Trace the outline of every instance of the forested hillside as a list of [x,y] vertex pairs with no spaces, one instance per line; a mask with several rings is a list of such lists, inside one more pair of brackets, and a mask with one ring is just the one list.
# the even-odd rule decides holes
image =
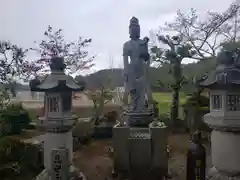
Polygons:
[[[84,81],[85,84],[88,89],[98,89],[102,86],[104,86],[110,88],[114,88],[118,86],[123,86],[123,70],[121,69],[105,69],[86,76],[78,76],[77,75],[76,80]],[[194,88],[193,87],[192,81],[195,76],[200,76],[205,73],[209,72],[211,70],[215,67],[215,60],[205,60],[207,61],[203,61],[195,63],[191,63],[183,65],[183,72],[184,76],[186,79],[187,83],[183,86],[182,90],[188,92],[186,91],[190,91]],[[161,67],[157,68],[151,67],[150,71],[150,76],[149,80],[153,91],[171,91],[170,88],[171,83],[172,84],[173,80],[171,74],[169,74],[170,66],[166,64]],[[16,90],[29,90],[29,87],[26,85],[17,84]]]
[[[123,86],[123,76],[122,78],[123,70],[121,69],[104,69],[106,70],[101,70],[97,72],[84,77],[82,76],[77,76],[76,79],[78,80],[85,81],[87,88],[92,89],[97,89],[101,86],[103,86],[103,85],[107,87],[114,88],[117,86]],[[187,91],[192,89],[193,88],[192,81],[194,77],[199,76],[210,71],[211,70],[215,67],[215,60],[205,60],[207,61],[203,61],[195,63],[191,63],[183,65],[183,72],[184,76],[186,79],[187,83],[183,86],[183,90]],[[169,73],[170,67],[167,63],[161,67],[157,68],[151,67],[150,71],[150,76],[149,80],[153,91],[170,91],[170,86],[172,83],[172,77]]]

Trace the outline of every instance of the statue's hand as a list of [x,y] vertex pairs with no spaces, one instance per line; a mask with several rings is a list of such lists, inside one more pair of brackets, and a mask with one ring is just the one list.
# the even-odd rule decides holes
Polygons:
[[144,37],[143,39],[145,43],[148,43],[149,42],[149,38],[148,37]]
[[150,54],[147,52],[146,54],[145,52],[140,54],[140,58],[144,60],[146,62],[150,60]]

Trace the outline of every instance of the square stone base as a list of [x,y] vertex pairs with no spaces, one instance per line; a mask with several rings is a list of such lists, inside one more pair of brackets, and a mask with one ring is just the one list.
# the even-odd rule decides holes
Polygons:
[[214,167],[210,169],[207,177],[206,180],[240,180],[240,175],[238,176],[234,176],[225,174],[220,172]]
[[[83,173],[79,171],[78,170],[78,169],[73,166],[70,166],[69,170],[70,174],[70,175],[68,180],[86,180],[86,179]],[[36,178],[35,180],[55,180],[50,177],[50,174],[45,168]]]
[[168,166],[167,143],[167,134],[165,126],[153,126],[151,123],[148,128],[144,128],[134,127],[134,128],[127,126],[122,126],[116,125],[113,129],[113,139],[114,161],[114,169],[116,173],[137,174],[152,174],[154,173],[156,177],[162,177],[167,175]]

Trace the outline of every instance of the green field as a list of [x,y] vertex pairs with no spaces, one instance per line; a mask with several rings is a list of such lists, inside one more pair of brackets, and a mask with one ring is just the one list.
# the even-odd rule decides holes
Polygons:
[[[167,93],[163,92],[165,93],[153,93],[153,97],[159,104],[159,113],[162,114],[169,113],[170,111],[171,104],[172,98],[172,93],[168,92],[170,93],[166,92]],[[185,102],[186,98],[186,96],[182,93],[180,93],[180,105],[181,105]]]
[[[156,93],[153,93],[153,98],[158,102],[159,106],[159,114],[163,114],[170,113],[171,104],[172,98],[172,93],[170,92],[160,92]],[[82,116],[83,114],[83,117],[88,116],[88,114],[91,114],[92,110],[86,110],[92,107],[87,108],[86,106],[85,108],[79,109],[77,111],[78,113],[79,111]],[[28,109],[29,113],[30,113],[31,119],[34,119],[34,121],[37,117],[37,113],[39,116],[39,112],[35,109]],[[184,93],[180,93],[180,107],[186,100],[186,95],[185,97]],[[181,109],[179,112],[179,113],[181,117]],[[35,112],[37,111],[38,113]]]

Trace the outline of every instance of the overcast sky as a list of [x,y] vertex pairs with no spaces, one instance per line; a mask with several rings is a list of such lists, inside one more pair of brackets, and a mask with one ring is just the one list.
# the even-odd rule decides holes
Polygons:
[[223,11],[231,4],[232,0],[224,0],[220,2],[219,0],[167,0],[163,1],[159,0],[0,0],[0,20],[1,24],[0,37],[1,40],[8,40],[25,48],[34,47],[34,41],[39,41],[44,38],[43,33],[49,24],[55,29],[62,28],[65,36],[67,40],[77,40],[77,36],[91,37],[93,41],[90,48],[90,53],[96,56],[96,66],[93,70],[105,68],[109,68],[112,64],[109,59],[112,58],[114,67],[119,67],[122,63],[122,45],[129,38],[128,31],[129,20],[133,15],[139,19],[141,27],[141,36],[149,35],[149,30],[154,29],[165,22],[173,19],[178,9],[186,11],[190,8],[194,8],[203,14],[208,10],[219,11]]

